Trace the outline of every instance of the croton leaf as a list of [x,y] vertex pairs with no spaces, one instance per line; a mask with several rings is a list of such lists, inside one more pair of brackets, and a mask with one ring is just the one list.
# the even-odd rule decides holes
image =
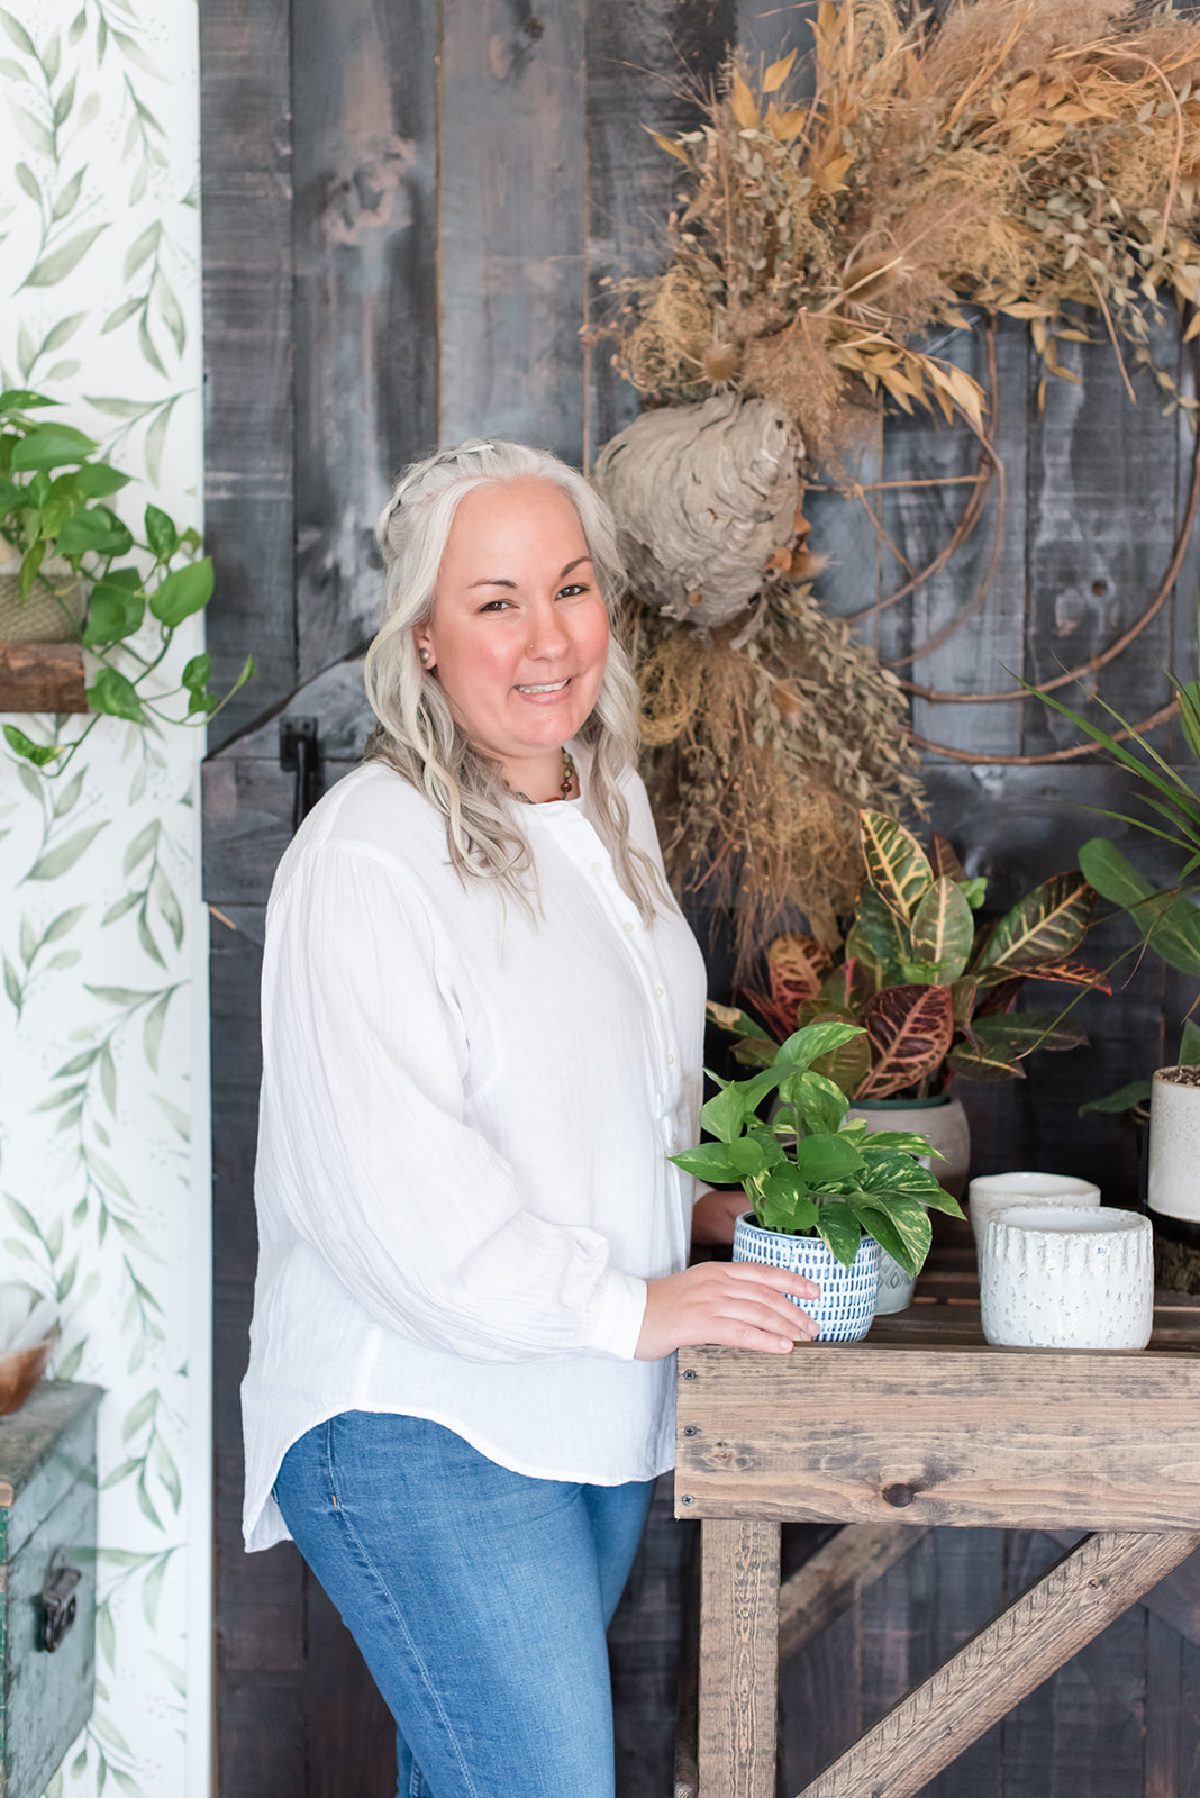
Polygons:
[[1032,1011],[995,1016],[982,1016],[973,1021],[971,1033],[973,1042],[985,1048],[998,1045],[1011,1047],[1019,1059],[1037,1050],[1064,1051],[1087,1045],[1087,1037],[1082,1027],[1072,1020],[1052,1011]]
[[977,983],[974,977],[965,975],[951,983],[953,1014],[956,1027],[961,1030],[965,1028],[973,1014],[977,990]]
[[958,855],[949,839],[940,833],[935,832],[932,836],[929,853],[929,859],[935,876],[940,877],[945,876],[956,882],[966,881],[966,874]]
[[971,908],[957,885],[948,876],[942,875],[925,891],[914,912],[911,924],[913,958],[935,969],[937,984],[950,985],[963,974],[972,953],[974,934],[974,918]]
[[1016,1053],[1006,1045],[997,1043],[976,1047],[969,1043],[954,1046],[947,1058],[949,1068],[956,1074],[974,1080],[990,1082],[1025,1078],[1025,1072]]
[[1096,893],[1078,870],[1053,876],[1018,902],[997,923],[985,949],[977,971],[988,979],[1021,973],[1030,974],[1043,963],[1068,957],[1081,941],[1095,903]]
[[917,906],[934,879],[934,873],[929,861],[917,840],[905,827],[886,815],[869,809],[860,811],[860,830],[869,884],[891,911],[906,924],[910,922]]
[[[769,1034],[745,1011],[736,1007],[722,1005],[709,1000],[706,1005],[706,1018],[735,1036],[744,1036],[770,1042]],[[209,677],[207,671],[198,684],[202,687],[206,685]],[[182,681],[185,686],[191,685],[187,678],[187,668]],[[189,663],[188,668],[192,667],[194,663]]]
[[871,997],[875,987],[868,973],[853,956],[847,956],[846,960],[828,973],[822,982],[820,997],[839,1010],[854,1015]]
[[865,1021],[871,1042],[872,1062],[869,1076],[856,1096],[863,1098],[884,1098],[914,1085],[933,1073],[946,1057],[954,1037],[953,997],[949,986],[892,986],[875,996],[866,1010]]
[[1110,995],[1112,990],[1110,983],[1101,972],[1088,967],[1085,963],[1068,958],[1059,960],[1047,961],[1031,972],[1026,979],[1082,986]]
[[801,1002],[813,999],[820,991],[821,978],[830,966],[830,955],[814,938],[793,934],[776,937],[767,948],[769,992],[748,991],[747,996],[779,1040],[786,1038],[797,1028],[797,1009]]
[[848,1203],[841,1199],[829,1201],[819,1206],[815,1222],[818,1233],[837,1260],[848,1267],[853,1265],[861,1241],[862,1231],[859,1221]]
[[872,886],[864,885],[860,890],[856,903],[855,919],[847,939],[846,952],[861,957],[874,966],[877,983],[881,988],[902,982],[902,967],[914,957],[909,925],[887,906]]

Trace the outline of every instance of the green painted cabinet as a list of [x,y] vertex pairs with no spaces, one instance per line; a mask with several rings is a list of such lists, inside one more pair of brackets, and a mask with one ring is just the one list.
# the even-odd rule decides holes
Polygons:
[[0,1418],[0,1798],[39,1798],[90,1714],[93,1702],[95,1662],[97,1471],[97,1409],[103,1390],[83,1383],[42,1382],[18,1413]]

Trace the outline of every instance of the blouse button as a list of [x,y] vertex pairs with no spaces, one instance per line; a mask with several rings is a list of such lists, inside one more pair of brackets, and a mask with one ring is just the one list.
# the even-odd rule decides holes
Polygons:
[[633,923],[628,920],[624,922],[623,928],[627,934],[632,934],[635,928]]
[[672,1052],[668,1052],[666,1058],[668,1064],[673,1064],[675,1060],[675,1056]]
[[593,860],[590,864],[591,871],[595,873],[599,873],[603,871],[603,864],[601,861]]
[[654,990],[655,996],[660,1000],[665,997],[664,989],[660,986],[656,986]]

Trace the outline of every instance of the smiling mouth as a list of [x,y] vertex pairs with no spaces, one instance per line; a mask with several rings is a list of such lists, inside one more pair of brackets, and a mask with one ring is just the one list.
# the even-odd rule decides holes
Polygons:
[[517,685],[516,690],[524,694],[544,694],[558,692],[564,689],[569,683],[570,676],[554,683],[549,683],[525,685]]

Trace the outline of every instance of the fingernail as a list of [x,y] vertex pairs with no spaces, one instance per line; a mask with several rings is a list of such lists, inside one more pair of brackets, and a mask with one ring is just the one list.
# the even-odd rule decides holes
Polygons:
[[780,1347],[783,1352],[791,1352],[793,1345],[792,1338],[780,1338]]

